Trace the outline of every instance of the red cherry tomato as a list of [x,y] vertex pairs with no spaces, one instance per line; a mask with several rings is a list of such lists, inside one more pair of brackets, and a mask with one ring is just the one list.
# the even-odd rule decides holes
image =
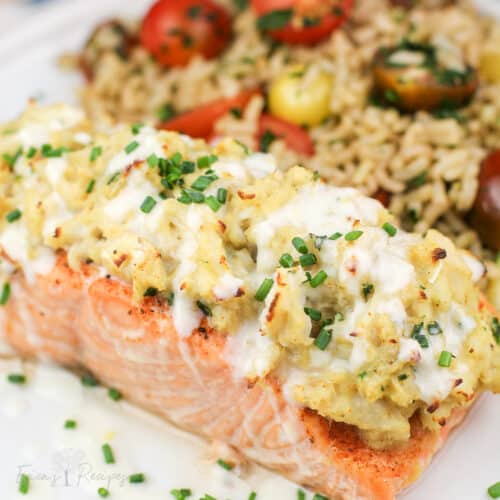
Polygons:
[[[353,7],[354,0],[340,0],[325,12],[325,2],[318,0],[252,0],[252,7],[259,17],[258,25],[275,40],[290,44],[314,45],[326,39],[333,31],[341,26],[347,19]],[[296,14],[302,17],[302,26],[295,26],[291,21]]]
[[185,66],[195,55],[201,55],[208,59],[216,57],[222,52],[232,37],[232,25],[230,16],[226,10],[211,0],[159,0],[152,7],[144,18],[140,34],[141,43],[145,49],[153,55],[160,64],[167,66]]
[[305,156],[310,156],[314,155],[314,144],[308,133],[300,127],[268,114],[264,114],[260,117],[259,124],[259,133],[258,142],[260,143],[263,136],[266,132],[271,132],[275,137],[283,140],[290,149]]
[[473,226],[478,232],[485,243],[496,250],[500,250],[500,150],[496,150],[489,154],[482,163],[479,178],[479,188],[471,216],[471,221]]
[[208,140],[213,134],[214,123],[233,109],[243,110],[252,98],[260,93],[255,90],[244,91],[232,98],[223,98],[204,105],[202,105],[191,111],[186,112],[170,120],[164,122],[159,125],[159,128],[180,132],[195,138],[200,138]]

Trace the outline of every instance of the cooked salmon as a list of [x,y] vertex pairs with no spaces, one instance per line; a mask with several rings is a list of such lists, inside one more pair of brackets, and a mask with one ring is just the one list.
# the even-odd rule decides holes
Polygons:
[[454,427],[460,423],[466,412],[461,410],[455,412],[438,434],[423,430],[417,419],[412,420],[412,437],[407,445],[399,449],[384,451],[372,450],[361,441],[353,427],[328,421],[314,412],[289,404],[283,396],[278,382],[270,378],[263,384],[236,382],[223,355],[226,337],[202,327],[189,338],[181,339],[174,328],[168,306],[155,298],[147,299],[142,305],[133,304],[131,287],[110,277],[101,277],[90,267],[84,267],[80,273],[71,270],[64,255],[59,256],[55,269],[48,275],[39,277],[34,285],[28,284],[20,273],[12,282],[12,295],[3,313],[5,339],[22,355],[29,358],[48,359],[72,368],[86,367],[105,384],[118,388],[128,399],[191,432],[229,444],[248,458],[334,499],[351,500],[389,500],[419,477]]

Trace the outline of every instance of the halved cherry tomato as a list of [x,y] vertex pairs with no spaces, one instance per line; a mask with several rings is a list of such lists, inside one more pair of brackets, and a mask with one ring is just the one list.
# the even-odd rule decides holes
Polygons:
[[341,26],[347,19],[353,7],[354,0],[338,0],[334,3],[330,0],[252,0],[252,7],[259,17],[258,26],[276,40],[290,44],[315,45],[328,37],[333,31]]
[[213,130],[215,122],[233,109],[244,109],[253,96],[261,94],[255,90],[247,90],[231,98],[223,98],[198,107],[191,111],[186,112],[170,120],[164,122],[159,125],[159,128],[180,132],[195,138],[201,138],[207,140],[213,135]]
[[140,36],[141,43],[156,59],[159,63],[168,66],[185,66],[195,55],[201,55],[208,59],[216,57],[222,52],[232,37],[232,25],[229,13],[222,7],[210,0],[159,0],[150,9],[143,21]]
[[471,221],[474,228],[480,234],[482,241],[496,250],[500,250],[500,150],[496,150],[489,154],[482,163],[479,175],[479,188],[471,216]]
[[290,149],[305,156],[310,156],[314,155],[314,144],[308,133],[300,127],[280,119],[268,114],[262,114],[259,120],[259,129],[258,138],[259,144],[265,132],[270,132],[277,138],[283,140]]

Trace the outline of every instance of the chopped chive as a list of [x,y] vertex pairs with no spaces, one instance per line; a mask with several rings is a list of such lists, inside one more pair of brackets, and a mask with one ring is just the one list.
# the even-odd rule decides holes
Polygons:
[[443,331],[440,325],[437,321],[436,321],[429,323],[427,326],[427,330],[430,335],[437,335],[443,333]]
[[96,181],[95,179],[92,179],[89,183],[86,189],[86,193],[89,194],[93,191]]
[[319,286],[324,283],[328,276],[327,274],[324,270],[320,270],[315,276],[308,279],[309,283],[312,288],[316,288]]
[[194,162],[190,161],[183,161],[181,165],[181,168],[182,174],[189,174],[194,172],[196,167]]
[[2,156],[3,158],[12,169],[15,165],[15,164],[22,154],[22,148],[19,148],[14,155],[10,155],[6,153]]
[[146,479],[144,474],[142,473],[136,473],[129,476],[129,483],[134,484],[144,483]]
[[308,248],[305,242],[302,238],[298,237],[295,237],[292,239],[292,243],[295,248],[299,253],[303,254],[307,254],[308,252]]
[[402,374],[398,375],[398,380],[403,381],[407,379],[408,377],[408,375],[406,374]]
[[274,30],[279,29],[284,27],[292,20],[293,16],[293,11],[290,7],[286,9],[281,9],[273,10],[261,16],[257,20],[257,28],[262,31]]
[[191,186],[192,189],[199,191],[204,191],[213,181],[217,180],[217,176],[213,175],[204,175],[199,177],[195,180]]
[[422,334],[423,327],[423,323],[421,323],[413,326],[411,337],[417,341],[422,348],[428,348],[429,346],[429,341],[427,337],[423,332]]
[[199,299],[196,303],[198,307],[203,314],[208,317],[210,317],[212,316],[212,312],[209,306],[208,306],[204,303],[201,301]]
[[274,282],[272,278],[266,278],[262,283],[255,294],[255,299],[258,301],[263,302],[266,298],[271,290],[273,286]]
[[326,328],[322,328],[319,333],[314,342],[315,345],[321,350],[325,350],[328,346],[330,343],[332,338],[332,334],[331,331],[327,330]]
[[337,312],[334,317],[334,323],[340,322],[344,321],[344,316],[341,312]]
[[170,493],[174,498],[176,500],[185,500],[192,495],[192,491],[190,489],[184,488],[182,489],[174,489],[170,491]]
[[211,195],[205,198],[205,203],[215,212],[216,212],[220,209],[221,205],[221,203],[213,196]]
[[100,487],[98,490],[98,492],[99,496],[103,498],[107,498],[109,495],[109,490],[103,487]]
[[494,499],[500,498],[500,482],[497,482],[488,488],[488,490],[487,490],[490,497]]
[[127,154],[129,154],[136,150],[140,146],[139,142],[134,140],[135,141],[130,142],[124,149]]
[[256,500],[257,496],[257,493],[253,491],[254,492],[251,492],[248,498],[248,500]]
[[[493,336],[498,344],[500,344],[500,322],[497,317],[494,317],[492,321],[491,327]],[[0,299],[0,301],[0,306],[2,303]]]
[[26,382],[26,376],[23,374],[19,374],[15,373],[17,374],[8,374],[7,379],[10,383],[20,385],[24,385]]
[[148,287],[144,293],[143,296],[146,297],[155,297],[158,293],[158,289],[154,287]]
[[317,259],[315,255],[314,254],[306,253],[308,254],[301,255],[299,258],[300,265],[303,267],[308,267],[313,265],[317,263]]
[[294,260],[292,256],[288,253],[286,253],[281,256],[279,261],[280,265],[284,268],[290,268],[294,266]]
[[38,149],[32,146],[31,146],[28,151],[26,155],[26,156],[28,159],[32,159],[36,154],[37,150]]
[[91,149],[89,158],[91,162],[92,162],[96,161],[99,156],[101,156],[102,152],[103,151],[101,146],[96,146]]
[[122,399],[122,395],[120,391],[114,388],[109,388],[108,393],[109,398],[113,400],[114,401],[118,401]]
[[175,296],[174,292],[170,292],[167,297],[167,302],[169,306],[173,306],[175,298]]
[[197,163],[198,168],[206,168],[210,166],[214,163],[218,161],[218,157],[216,155],[210,154],[212,155],[205,156],[198,158]]
[[313,321],[320,321],[322,317],[322,315],[321,311],[314,309],[306,307],[304,309],[305,314],[309,316]]
[[81,377],[81,382],[83,386],[88,387],[97,387],[99,384],[98,380],[92,375],[90,374],[86,374]]
[[175,115],[175,111],[173,107],[169,102],[158,109],[156,111],[156,115],[161,122],[166,121],[174,117]]
[[148,164],[151,168],[153,168],[157,167],[159,163],[159,159],[157,155],[153,153],[146,160]]
[[20,493],[25,495],[29,492],[30,484],[30,477],[25,474],[21,474],[19,484],[19,491]]
[[232,470],[234,467],[233,465],[219,458],[217,461],[217,464],[224,469],[228,471]]
[[360,373],[359,372],[358,376],[362,381],[367,375],[367,371],[364,371]]
[[144,124],[142,123],[136,123],[132,125],[131,130],[134,135],[136,135],[140,133],[140,131],[144,126]]
[[313,496],[313,500],[329,500],[328,497],[325,496],[318,493],[317,493]]
[[50,144],[44,144],[41,148],[41,155],[47,158],[52,158],[61,157],[64,153],[69,152],[69,149],[65,147],[62,147],[54,149]]
[[224,204],[226,203],[227,199],[227,193],[228,193],[227,189],[223,188],[219,188],[217,192],[217,199],[219,203]]
[[241,147],[246,155],[250,155],[251,152],[248,146],[239,140],[238,139],[234,139],[234,142]]
[[425,170],[420,173],[414,177],[407,181],[406,185],[409,190],[415,189],[422,186],[426,183],[428,176],[429,172]]
[[337,232],[333,234],[327,239],[332,240],[336,240],[342,237],[343,235],[342,233],[338,232]]
[[153,209],[157,203],[155,199],[150,196],[147,196],[141,205],[140,208],[141,211],[147,214],[149,214]]
[[362,286],[362,294],[366,302],[373,294],[374,292],[374,285],[370,283],[364,283]]
[[115,458],[112,450],[109,444],[108,445],[107,443],[102,446],[102,450],[105,463],[108,464],[115,464]]
[[12,223],[18,220],[22,217],[22,213],[21,210],[17,209],[14,209],[6,215],[6,219],[8,223]]
[[297,500],[306,500],[306,494],[302,489],[298,489],[297,492]]
[[447,368],[451,366],[452,357],[453,357],[451,353],[447,351],[442,351],[439,356],[438,365],[441,367]]
[[354,241],[358,239],[362,236],[363,232],[364,231],[357,230],[355,230],[350,232],[345,235],[345,240],[348,241]]
[[1,294],[0,295],[0,306],[2,306],[6,305],[10,297],[11,292],[11,288],[10,283],[6,282],[3,285]]
[[112,184],[121,174],[121,172],[117,172],[111,176],[108,181],[107,184],[108,185]]
[[387,222],[385,223],[384,223],[382,227],[385,232],[391,237],[393,237],[395,236],[397,232],[397,228],[391,224]]
[[173,496],[175,500],[185,500],[192,495],[192,491],[189,489],[182,488],[184,489],[174,489],[170,491],[171,495]]
[[183,157],[181,153],[180,152],[176,152],[171,158],[171,161],[175,166],[180,167],[183,160]]
[[77,422],[74,420],[66,420],[64,426],[65,429],[75,429],[77,426]]

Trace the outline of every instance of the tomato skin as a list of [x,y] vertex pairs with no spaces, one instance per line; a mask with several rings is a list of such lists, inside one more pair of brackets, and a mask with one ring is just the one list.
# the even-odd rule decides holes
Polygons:
[[480,234],[482,241],[491,247],[496,250],[500,250],[500,149],[492,152],[486,157],[482,163],[479,175],[479,188],[473,209],[471,215],[471,222],[475,230]]
[[231,98],[224,98],[202,105],[191,111],[186,112],[160,124],[159,128],[183,133],[195,138],[201,138],[209,141],[213,134],[214,123],[232,109],[237,108],[244,109],[254,95],[260,95],[260,92],[255,90],[247,90]]
[[208,59],[218,56],[224,49],[232,37],[232,25],[229,13],[222,7],[216,4],[211,0],[158,0],[147,13],[143,21],[140,34],[140,41],[144,48],[153,55],[160,64],[167,66],[186,66],[195,55],[201,55]]
[[262,114],[259,120],[259,128],[258,139],[260,144],[260,140],[266,131],[270,131],[278,138],[282,139],[286,143],[287,147],[301,155],[308,156],[313,156],[315,151],[313,142],[309,135],[305,130],[298,126],[268,114]]
[[[342,25],[348,17],[353,7],[354,0],[339,0],[338,5],[339,13],[332,13],[322,16],[317,24],[305,27],[296,27],[289,24],[281,28],[268,31],[269,36],[278,41],[294,45],[315,45],[326,39],[331,33]],[[260,16],[279,10],[293,9],[300,0],[252,0],[252,6],[255,12]]]

